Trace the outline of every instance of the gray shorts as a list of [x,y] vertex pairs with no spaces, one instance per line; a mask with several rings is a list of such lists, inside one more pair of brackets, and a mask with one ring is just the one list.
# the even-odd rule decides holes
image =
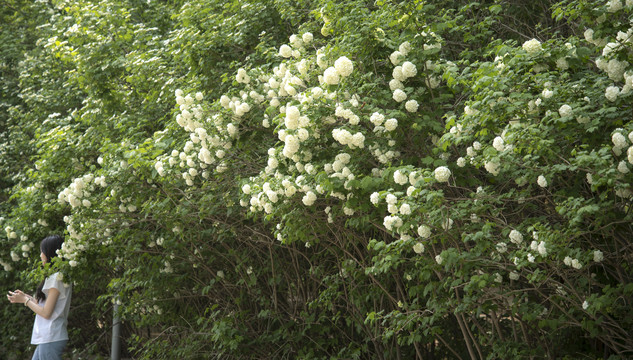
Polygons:
[[69,340],[62,340],[48,343],[38,344],[33,355],[32,360],[62,360],[62,354],[68,341]]

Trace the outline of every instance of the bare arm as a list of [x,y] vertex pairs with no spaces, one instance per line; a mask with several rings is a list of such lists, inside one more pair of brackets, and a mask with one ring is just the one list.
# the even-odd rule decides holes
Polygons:
[[52,315],[54,309],[60,293],[58,289],[54,288],[50,288],[44,306],[39,305],[34,298],[24,293],[20,290],[16,290],[15,292],[10,292],[7,296],[10,302],[15,303],[22,303],[29,307],[32,311],[46,319],[50,319]]

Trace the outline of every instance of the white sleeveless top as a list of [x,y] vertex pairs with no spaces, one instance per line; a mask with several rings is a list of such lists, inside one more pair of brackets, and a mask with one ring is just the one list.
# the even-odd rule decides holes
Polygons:
[[[54,309],[49,319],[46,319],[41,316],[36,314],[31,341],[33,345],[65,340],[69,340],[67,329],[67,322],[72,292],[72,288],[71,284],[65,284],[62,280],[62,275],[58,272],[46,278],[43,288],[43,293],[48,297],[50,288],[55,288],[60,292]],[[39,305],[44,307],[45,301],[40,301]]]

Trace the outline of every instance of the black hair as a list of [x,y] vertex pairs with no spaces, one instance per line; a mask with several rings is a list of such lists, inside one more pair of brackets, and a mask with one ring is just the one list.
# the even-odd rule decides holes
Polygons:
[[[46,259],[46,263],[50,263],[53,258],[57,256],[57,250],[61,249],[64,240],[61,236],[57,235],[50,235],[43,239],[40,245],[41,252],[45,255]],[[46,296],[43,291],[43,287],[46,279],[44,279],[37,288],[35,297],[38,302],[46,299]]]

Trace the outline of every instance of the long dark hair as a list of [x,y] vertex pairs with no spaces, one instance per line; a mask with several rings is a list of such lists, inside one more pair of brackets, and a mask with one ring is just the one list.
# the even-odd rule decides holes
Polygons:
[[[57,256],[57,250],[61,249],[64,240],[61,236],[57,235],[50,235],[43,239],[40,245],[41,252],[45,255],[46,259],[46,263],[50,263],[53,258]],[[46,296],[43,291],[43,287],[46,279],[44,279],[37,288],[35,297],[38,302],[46,299]]]

